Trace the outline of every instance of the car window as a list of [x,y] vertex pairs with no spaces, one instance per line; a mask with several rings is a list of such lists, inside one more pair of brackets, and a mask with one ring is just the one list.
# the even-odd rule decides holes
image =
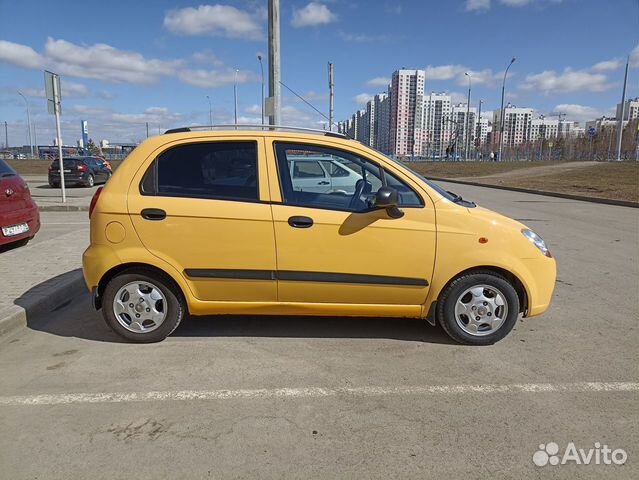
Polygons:
[[140,188],[142,193],[155,195],[243,201],[259,201],[257,177],[257,142],[205,142],[187,144],[174,147],[160,154],[143,179]]
[[341,167],[334,161],[323,161],[322,164],[327,171],[328,171],[330,176],[334,178],[341,177],[345,177],[349,176],[349,172],[345,169]]
[[318,161],[312,161],[298,160],[293,162],[293,178],[320,178],[325,177],[324,171],[320,165]]
[[[346,151],[320,146],[276,142],[275,147],[283,199],[285,204],[310,207],[351,211],[365,211],[370,208],[376,193],[384,184],[398,189],[401,207],[411,207],[424,206],[421,198],[407,185],[372,161]],[[295,176],[296,163],[317,165],[320,161],[328,171],[338,173],[331,182],[315,183],[308,185]],[[299,156],[306,157],[306,161],[299,161]],[[308,157],[313,157],[318,160],[309,161]],[[289,165],[294,165],[292,173]]]

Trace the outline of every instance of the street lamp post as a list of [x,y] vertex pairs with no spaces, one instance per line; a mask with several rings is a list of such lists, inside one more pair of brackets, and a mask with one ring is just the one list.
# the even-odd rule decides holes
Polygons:
[[472,78],[470,72],[465,72],[465,76],[467,76],[469,82],[467,103],[467,107],[465,127],[465,158],[467,162],[469,158],[470,144],[470,119],[469,114],[470,108],[471,94],[471,90]]
[[34,156],[34,149],[32,139],[32,134],[30,116],[30,111],[28,102],[25,96],[19,91],[17,93],[22,97],[25,102],[27,115],[28,137],[30,147],[31,157],[32,159]]
[[542,113],[539,118],[542,120],[542,124],[540,127],[540,133],[539,138],[540,136],[540,140],[539,161],[543,160],[543,144],[545,136],[545,117]]
[[504,107],[505,85],[507,74],[509,69],[517,58],[513,57],[505,71],[503,79],[501,97],[500,125],[499,146],[499,155],[498,160],[502,161],[503,140],[504,124]]
[[481,113],[483,100],[480,99],[479,104],[478,114],[477,121],[477,129],[475,134],[476,136],[478,149],[481,156],[481,144],[482,134],[481,117]]
[[261,78],[261,122],[263,126],[265,124],[264,109],[264,104],[265,100],[264,96],[265,94],[264,73],[263,69],[262,56],[257,54],[257,58],[260,64]]
[[236,127],[235,127],[237,130],[237,75],[239,70],[235,68],[234,85],[234,122]]
[[209,109],[209,123],[211,127],[213,125],[212,118],[212,111],[211,100],[209,95],[206,95],[207,101],[208,99]]

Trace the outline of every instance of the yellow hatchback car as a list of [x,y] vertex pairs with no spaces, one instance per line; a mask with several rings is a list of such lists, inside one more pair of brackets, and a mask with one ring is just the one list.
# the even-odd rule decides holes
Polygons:
[[521,314],[532,317],[548,309],[555,283],[556,264],[543,240],[526,226],[451,194],[403,165],[355,141],[331,132],[314,132],[281,128],[233,130],[198,129],[193,127],[173,130],[145,141],[134,150],[90,203],[91,243],[83,256],[84,277],[98,309],[102,308],[107,324],[124,338],[138,342],[158,342],[172,333],[185,315],[238,314],[397,317],[411,317],[439,323],[455,341],[477,345],[492,344],[507,335]]

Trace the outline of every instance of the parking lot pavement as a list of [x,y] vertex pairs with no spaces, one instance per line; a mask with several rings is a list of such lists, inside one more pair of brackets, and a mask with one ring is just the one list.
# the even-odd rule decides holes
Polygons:
[[[64,205],[61,198],[61,188],[51,188],[48,183],[48,179],[46,175],[23,175],[24,180],[27,182],[30,188],[32,197],[36,202],[40,208],[45,210],[55,208],[60,208]],[[66,206],[72,208],[80,208],[87,209],[91,199],[96,191],[101,185],[97,185],[93,187],[89,187],[70,185],[66,189]]]
[[[637,346],[638,221],[635,209],[602,205],[458,185],[445,187],[524,222],[546,238],[559,264],[558,282],[551,310],[542,317],[522,320],[505,340],[491,347],[466,347],[450,343],[441,330],[408,319],[229,317],[189,318],[168,340],[155,345],[134,345],[121,342],[90,307],[88,295],[80,291],[62,308],[45,318],[31,318],[28,327],[0,339],[0,465],[6,478],[475,478],[639,478],[639,353]],[[604,444],[627,453],[625,465],[535,465],[531,459],[541,444],[558,443],[562,453],[570,442],[584,451]]]

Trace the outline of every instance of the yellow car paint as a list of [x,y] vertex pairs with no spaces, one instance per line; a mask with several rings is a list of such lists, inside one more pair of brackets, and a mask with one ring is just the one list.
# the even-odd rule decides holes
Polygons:
[[[426,317],[446,285],[462,273],[474,269],[492,269],[508,274],[525,292],[525,315],[539,315],[548,308],[554,287],[556,274],[555,260],[544,255],[521,234],[522,224],[480,207],[466,209],[442,196],[418,176],[377,152],[352,140],[302,133],[236,130],[172,133],[149,138],[137,147],[115,172],[104,188],[91,216],[91,243],[83,256],[84,277],[89,290],[101,290],[114,274],[129,266],[146,266],[161,271],[173,280],[181,292],[192,315],[227,314],[269,314]],[[358,155],[382,167],[415,190],[424,202],[423,207],[402,208],[405,216],[391,219],[383,209],[358,213],[283,205],[273,141],[280,141],[338,148]],[[225,140],[248,140],[257,142],[259,202],[245,202],[141,195],[139,186],[146,171],[159,154],[172,146],[198,142],[213,142]],[[349,274],[426,280],[423,284],[376,284],[314,281],[312,276],[302,281],[293,281],[280,272],[330,272],[348,279]],[[206,268],[274,272],[271,278],[201,278],[189,276],[188,270]],[[313,216],[314,226],[307,229],[290,228],[286,220],[293,215]],[[161,222],[145,221],[139,214],[144,208],[162,208],[168,217]]]

